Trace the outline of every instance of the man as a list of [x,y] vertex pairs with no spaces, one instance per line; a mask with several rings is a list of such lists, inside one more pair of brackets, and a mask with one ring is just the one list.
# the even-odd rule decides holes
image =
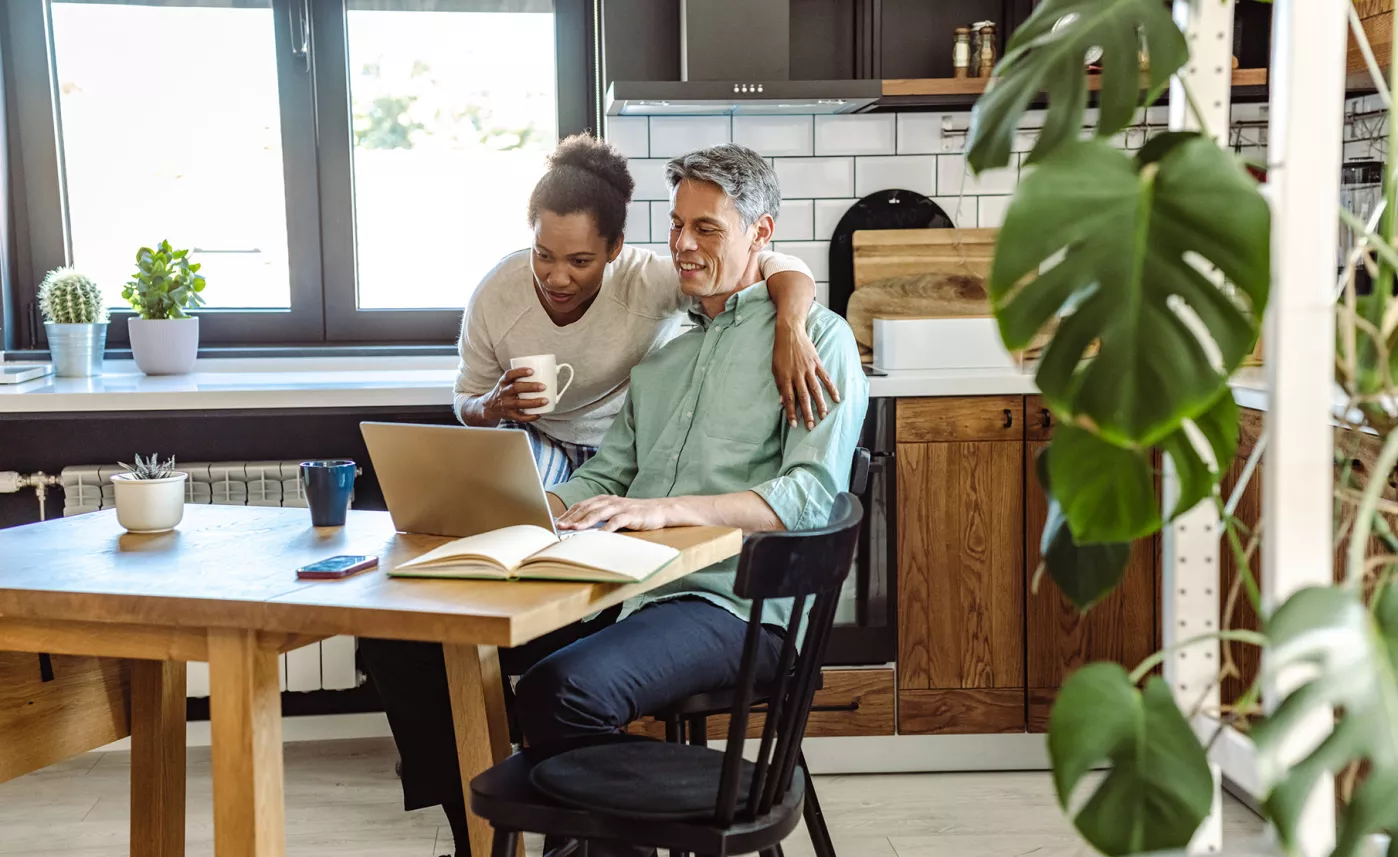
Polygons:
[[[629,394],[595,458],[580,467],[570,481],[551,487],[550,503],[560,528],[650,529],[691,524],[728,525],[749,531],[812,528],[826,524],[835,495],[845,488],[867,406],[867,385],[852,334],[844,321],[821,306],[811,308],[807,331],[840,398],[814,428],[786,420],[769,365],[775,336],[775,312],[757,266],[757,255],[770,241],[781,199],[777,180],[768,162],[744,147],[723,145],[678,158],[666,166],[672,199],[671,253],[686,292],[697,300],[690,315],[696,325],[633,368]],[[520,676],[513,709],[529,746],[545,753],[574,739],[615,732],[638,717],[688,695],[736,683],[749,604],[734,595],[736,559],[701,570],[625,605],[500,654],[503,669]],[[458,843],[458,856],[467,854],[466,822],[440,646],[367,639],[360,644],[361,657],[373,661],[403,758],[405,804],[412,807],[442,804]],[[785,627],[791,608],[790,600],[764,604],[765,621]],[[766,634],[763,670],[774,673],[782,637]]]
[[[841,395],[827,418],[812,429],[785,421],[772,373],[753,371],[772,350],[776,314],[757,266],[757,255],[770,241],[780,203],[779,185],[770,164],[748,148],[727,143],[677,158],[666,166],[672,204],[670,250],[685,292],[697,300],[690,314],[695,326],[633,369],[628,399],[595,456],[567,482],[550,488],[550,502],[561,529],[647,529],[691,525],[724,525],[749,531],[810,529],[826,524],[836,494],[845,489],[867,406],[867,386],[852,333],[844,320],[820,306],[811,310],[808,334]],[[736,683],[750,603],[734,595],[736,558],[692,574],[625,604],[620,620],[540,660],[518,682],[516,712],[527,741],[539,750],[620,729],[633,719],[692,694]],[[793,605],[787,600],[764,603],[764,625],[786,627]],[[782,636],[773,630],[766,635],[763,670],[774,672]]]

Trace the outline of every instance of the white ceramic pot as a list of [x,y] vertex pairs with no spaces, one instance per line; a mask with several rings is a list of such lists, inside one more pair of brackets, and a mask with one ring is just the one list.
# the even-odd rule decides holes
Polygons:
[[169,531],[178,525],[182,519],[185,499],[185,484],[189,474],[179,473],[166,478],[141,480],[129,473],[120,473],[112,477],[114,487],[118,522],[127,530],[134,533],[155,533]]
[[193,369],[197,355],[199,336],[198,317],[180,319],[145,319],[133,317],[128,320],[128,329],[133,357],[139,369],[146,375],[172,375],[187,374]]

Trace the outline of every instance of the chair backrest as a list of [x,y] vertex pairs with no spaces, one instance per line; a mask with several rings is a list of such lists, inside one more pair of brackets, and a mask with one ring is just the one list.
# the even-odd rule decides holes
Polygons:
[[862,495],[867,488],[871,462],[871,456],[869,450],[858,446],[855,450],[849,484],[849,492],[856,495]]
[[757,533],[745,538],[736,578],[735,593],[751,602],[751,612],[732,712],[714,819],[721,825],[730,825],[739,814],[739,790],[749,713],[760,677],[756,674],[765,600],[792,598],[792,612],[768,698],[767,713],[751,783],[741,813],[749,818],[764,814],[785,797],[793,776],[820,669],[830,637],[841,588],[853,564],[864,509],[852,493],[842,493],[835,499],[829,524],[822,529]]

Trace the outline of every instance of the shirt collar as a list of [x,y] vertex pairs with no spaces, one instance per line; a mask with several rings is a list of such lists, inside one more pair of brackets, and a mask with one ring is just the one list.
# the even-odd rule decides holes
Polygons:
[[748,318],[749,314],[743,311],[752,307],[755,302],[770,301],[766,281],[762,280],[731,295],[727,301],[724,310],[717,317],[710,319],[705,313],[700,302],[696,299],[689,311],[689,315],[701,329],[707,329],[712,324],[725,324],[729,326],[736,326]]

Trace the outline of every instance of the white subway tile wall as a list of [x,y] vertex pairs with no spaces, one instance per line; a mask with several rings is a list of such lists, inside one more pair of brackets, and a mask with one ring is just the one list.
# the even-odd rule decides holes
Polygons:
[[978,222],[976,196],[953,197],[933,197],[932,201],[942,209],[952,221],[954,228],[978,228]]
[[808,241],[813,239],[813,200],[789,200],[783,199],[777,222],[773,241]]
[[830,238],[848,209],[859,200],[855,198],[830,200],[814,200],[814,235],[824,239]]
[[818,156],[837,155],[893,155],[896,150],[896,114],[877,114],[876,115],[822,116],[815,117],[814,155]]
[[643,158],[649,156],[649,124],[646,117],[607,117],[605,137],[625,155],[630,158]]
[[775,158],[775,168],[784,198],[822,198],[854,196],[854,158],[818,158]]
[[921,154],[934,154],[941,151],[942,141],[942,114],[926,113],[897,114],[897,130],[896,149],[898,155]]
[[830,241],[781,241],[772,243],[773,248],[801,259],[811,269],[815,282],[828,282],[829,260],[829,251]]
[[813,117],[808,115],[796,116],[734,116],[732,122],[733,142],[749,147],[769,157],[786,156],[809,156],[813,154]]
[[654,158],[672,158],[698,149],[732,141],[731,119],[727,116],[698,116],[694,117],[650,117],[650,146],[649,157]]
[[669,195],[664,176],[664,170],[667,159],[628,159],[628,167],[635,183],[634,200],[669,200]]
[[881,190],[903,189],[930,196],[937,192],[936,184],[939,157],[931,155],[911,156],[860,157],[855,160],[855,197],[861,198]]
[[1012,196],[978,196],[978,228],[1000,228],[1003,224],[1008,207]]
[[670,204],[668,200],[663,202],[650,202],[650,241],[654,243],[667,243],[670,229]]
[[625,233],[625,240],[629,243],[646,243],[650,241],[650,203],[642,201],[633,202],[628,206],[627,221]]
[[[1042,111],[1027,111],[1014,141],[1011,167],[974,177],[967,168],[964,153],[970,116],[966,111],[943,113],[894,113],[847,116],[609,117],[605,134],[627,154],[637,190],[629,215],[628,240],[668,257],[668,192],[662,176],[666,159],[714,143],[731,140],[754,149],[773,163],[782,187],[783,203],[772,248],[801,257],[811,268],[817,282],[817,299],[824,303],[828,295],[829,241],[842,217],[859,198],[879,190],[899,188],[931,196],[959,228],[997,228],[1002,225],[1017,183],[1033,170],[1022,165],[1025,153],[1032,149],[1044,117]],[[1359,98],[1347,103],[1346,159],[1382,158],[1387,129],[1381,119],[1360,117],[1373,106]],[[1234,105],[1232,140],[1247,155],[1265,161],[1265,105]],[[1137,115],[1140,122],[1113,138],[1114,144],[1131,152],[1166,127],[1166,108],[1152,108]],[[1095,127],[1097,111],[1088,110],[1085,122]]]

